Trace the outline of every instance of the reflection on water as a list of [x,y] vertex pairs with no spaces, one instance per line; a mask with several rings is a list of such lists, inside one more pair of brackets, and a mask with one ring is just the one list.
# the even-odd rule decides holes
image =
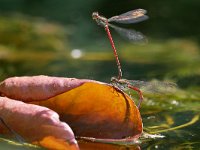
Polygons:
[[78,49],[73,49],[71,52],[71,56],[73,59],[77,59],[82,57],[82,54],[83,56],[82,50]]

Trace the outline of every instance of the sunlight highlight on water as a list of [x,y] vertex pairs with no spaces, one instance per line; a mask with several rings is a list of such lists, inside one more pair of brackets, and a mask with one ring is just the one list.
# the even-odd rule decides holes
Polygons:
[[81,58],[83,54],[81,49],[73,49],[71,52],[71,57],[75,59],[77,59]]

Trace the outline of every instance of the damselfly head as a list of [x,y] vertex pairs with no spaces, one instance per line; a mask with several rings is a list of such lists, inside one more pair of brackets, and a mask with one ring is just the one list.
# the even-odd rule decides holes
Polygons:
[[93,12],[92,15],[93,20],[95,20],[96,21],[98,25],[105,27],[106,26],[107,18],[104,17],[99,15],[98,12]]
[[117,82],[118,81],[117,77],[111,77],[111,82],[114,83],[112,82]]
[[95,21],[97,19],[99,15],[98,12],[94,12],[92,13],[92,17]]

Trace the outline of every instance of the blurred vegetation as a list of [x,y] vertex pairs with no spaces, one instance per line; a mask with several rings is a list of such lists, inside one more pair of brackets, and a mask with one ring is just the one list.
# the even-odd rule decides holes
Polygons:
[[35,51],[62,51],[67,49],[67,45],[66,42],[67,42],[64,28],[56,24],[46,22],[45,20],[41,18],[35,19],[36,18],[27,17],[19,15],[15,15],[15,16],[4,17],[0,17],[0,41],[1,45],[9,47],[10,49],[24,51],[22,50]]

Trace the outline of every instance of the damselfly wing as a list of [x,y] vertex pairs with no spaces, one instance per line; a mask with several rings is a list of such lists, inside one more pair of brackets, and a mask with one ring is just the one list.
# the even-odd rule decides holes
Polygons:
[[98,12],[94,12],[92,15],[93,19],[98,23],[96,24],[103,26],[104,28],[107,24],[110,28],[111,27],[116,30],[116,32],[120,34],[123,38],[128,40],[132,42],[139,43],[147,43],[147,38],[140,32],[136,31],[132,29],[127,29],[119,27],[115,25],[111,24],[113,22],[125,24],[132,24],[141,22],[147,20],[149,17],[146,15],[147,11],[143,9],[136,9],[122,14],[117,16],[114,16],[108,19],[106,17],[102,16],[99,15]]
[[161,81],[155,80],[149,81],[133,80],[122,79],[118,80],[117,78],[113,77],[111,79],[111,83],[116,86],[123,90],[126,90],[131,89],[127,86],[131,85],[129,86],[135,87],[143,91],[154,93],[157,93],[170,92],[177,88],[177,84],[173,82]]
[[134,43],[143,44],[147,43],[148,41],[148,40],[141,32],[131,29],[122,28],[111,24],[108,25],[113,28],[114,30],[115,28],[115,31],[125,39]]
[[115,22],[119,23],[128,24],[136,23],[144,21],[148,19],[148,16],[144,14],[148,13],[147,12],[146,10],[142,9],[135,9],[137,10],[133,10],[122,14],[117,16],[114,16],[108,19],[108,22]]

